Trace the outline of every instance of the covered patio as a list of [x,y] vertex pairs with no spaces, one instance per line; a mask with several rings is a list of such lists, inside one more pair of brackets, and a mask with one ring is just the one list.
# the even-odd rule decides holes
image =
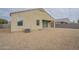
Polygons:
[[55,21],[47,20],[42,20],[42,27],[45,28],[55,28]]

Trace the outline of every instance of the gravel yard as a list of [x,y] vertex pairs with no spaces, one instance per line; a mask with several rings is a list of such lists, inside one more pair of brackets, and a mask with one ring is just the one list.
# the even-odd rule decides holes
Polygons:
[[62,50],[76,50],[74,49],[78,50],[79,48],[79,29],[67,29],[61,28],[58,28],[54,29],[45,29],[40,31],[36,31],[29,33],[20,32],[16,32],[12,33],[4,31],[1,31],[2,29],[0,31],[0,49],[3,50],[11,50],[9,49],[13,50],[17,50],[15,49],[20,50],[59,50],[57,49]]

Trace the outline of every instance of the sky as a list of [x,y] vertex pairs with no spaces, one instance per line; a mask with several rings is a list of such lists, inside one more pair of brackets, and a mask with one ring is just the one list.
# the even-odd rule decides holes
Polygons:
[[[69,18],[70,20],[74,20],[75,21],[79,19],[79,9],[77,8],[44,8],[50,15],[56,19],[63,18]],[[11,20],[10,14],[11,12],[20,11],[27,10],[27,8],[0,8],[0,18],[5,18],[3,19]]]

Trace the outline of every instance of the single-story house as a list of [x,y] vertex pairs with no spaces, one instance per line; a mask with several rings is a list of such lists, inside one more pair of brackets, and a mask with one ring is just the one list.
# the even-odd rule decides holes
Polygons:
[[35,9],[27,10],[16,12],[14,12],[10,13],[11,19],[12,19],[11,22],[11,32],[18,31],[24,31],[24,29],[37,30],[47,28],[52,28],[53,26],[54,24],[55,26],[54,18],[45,11],[45,10],[41,8],[37,8]]
[[59,19],[55,19],[55,23],[58,24],[67,24],[71,23],[70,19],[68,18],[63,18]]

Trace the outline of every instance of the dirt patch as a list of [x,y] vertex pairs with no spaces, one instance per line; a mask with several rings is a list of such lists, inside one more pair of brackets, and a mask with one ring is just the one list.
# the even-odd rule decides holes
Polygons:
[[0,33],[8,33],[12,31],[8,28],[2,28],[1,30],[0,28]]
[[74,49],[72,50],[79,49],[79,29],[63,29],[57,28],[55,29],[48,29],[44,30],[46,29],[40,31],[36,31],[29,33],[20,32],[8,33],[0,33],[0,49],[15,49],[19,50],[17,49],[22,50],[20,49],[25,50],[57,50],[59,49],[62,50],[60,49],[64,50],[66,49],[70,50]]

